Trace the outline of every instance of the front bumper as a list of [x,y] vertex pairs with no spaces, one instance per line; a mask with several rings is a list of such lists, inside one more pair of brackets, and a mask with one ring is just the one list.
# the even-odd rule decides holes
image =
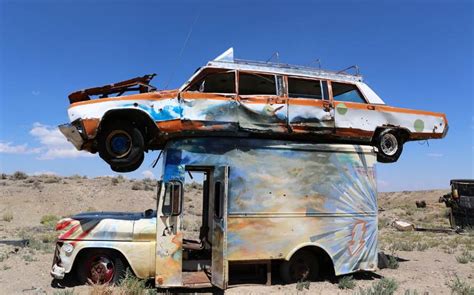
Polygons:
[[65,275],[65,268],[63,267],[61,267],[56,264],[55,263],[52,267],[51,271],[50,273],[53,278],[60,280],[64,279]]
[[74,145],[77,150],[82,150],[83,144],[84,144],[83,131],[73,124],[67,123],[68,124],[63,124],[58,126],[58,127],[61,132],[67,139],[70,142]]

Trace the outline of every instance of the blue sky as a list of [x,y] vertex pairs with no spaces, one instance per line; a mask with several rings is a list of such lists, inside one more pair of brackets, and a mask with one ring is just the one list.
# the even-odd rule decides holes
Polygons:
[[[197,68],[233,45],[237,58],[265,60],[278,50],[281,62],[316,66],[315,60],[319,58],[324,68],[339,69],[355,64],[359,65],[367,83],[390,105],[443,112],[447,114],[450,126],[448,136],[441,140],[407,143],[398,163],[377,165],[379,189],[383,191],[442,188],[448,187],[450,178],[474,178],[473,41],[473,5],[471,1],[354,1],[311,2],[299,1],[233,1],[229,3],[201,1],[170,2],[144,1],[64,1],[10,1],[0,0],[0,171],[10,173],[19,170],[31,173],[52,172],[63,175],[82,174],[93,176],[114,174],[100,157],[77,153],[59,136],[55,126],[67,121],[68,94],[75,90],[114,82],[149,73],[158,73],[153,83],[159,88],[180,86]],[[159,168],[151,169],[150,165],[158,152],[148,154],[141,168],[127,176],[159,175]],[[192,25],[192,32],[181,57],[180,52]]]

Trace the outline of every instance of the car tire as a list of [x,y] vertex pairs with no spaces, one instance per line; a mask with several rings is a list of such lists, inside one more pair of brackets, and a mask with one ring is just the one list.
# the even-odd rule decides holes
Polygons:
[[389,163],[396,162],[400,156],[402,152],[403,148],[403,141],[399,134],[394,129],[388,129],[381,132],[378,137],[376,142],[376,146],[378,150],[377,161],[383,163]]
[[289,261],[285,261],[281,264],[280,268],[280,272],[281,278],[284,283],[294,283],[304,281],[314,281],[318,279],[319,275],[319,264],[317,258],[311,251],[307,250],[300,250],[291,257]]
[[144,160],[144,155],[142,154],[141,153],[141,157],[134,162],[127,166],[117,166],[111,165],[110,168],[115,172],[121,173],[130,172],[134,171],[140,167]]
[[[100,133],[98,139],[98,148],[100,157],[112,167],[119,169],[121,168],[128,171],[126,172],[132,171],[138,168],[143,160],[144,154],[144,138],[140,130],[129,122],[123,121],[115,121],[117,122],[107,124]],[[125,167],[134,167],[135,169],[131,170]]]
[[115,284],[125,277],[126,269],[126,262],[118,255],[111,251],[103,250],[93,250],[87,252],[80,256],[76,263],[76,267],[75,267],[77,282],[82,285],[87,284]]

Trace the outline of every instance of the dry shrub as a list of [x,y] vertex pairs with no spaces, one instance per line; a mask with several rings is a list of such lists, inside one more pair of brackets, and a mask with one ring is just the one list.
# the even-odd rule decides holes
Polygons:
[[13,216],[12,212],[8,211],[6,212],[4,212],[2,218],[3,221],[10,222],[13,220]]
[[89,293],[91,295],[110,295],[114,294],[114,289],[112,286],[108,285],[106,285],[92,284]]
[[40,223],[48,227],[53,228],[55,227],[57,223],[60,219],[61,218],[55,215],[50,214],[42,216]]
[[28,178],[28,175],[25,173],[20,171],[17,171],[12,175],[12,179],[15,180],[23,180]]

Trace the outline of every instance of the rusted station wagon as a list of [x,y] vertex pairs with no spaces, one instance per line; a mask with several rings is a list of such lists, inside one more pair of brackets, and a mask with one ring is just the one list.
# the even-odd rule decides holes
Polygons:
[[[161,149],[169,138],[180,136],[236,136],[303,140],[313,142],[340,142],[372,145],[378,147],[378,161],[391,162],[398,160],[406,141],[431,139],[444,137],[448,129],[445,114],[390,107],[363,81],[361,76],[291,65],[234,60],[232,48],[204,66],[198,69],[192,77],[178,89],[158,91],[149,84],[154,74],[106,86],[88,89],[72,93],[69,97],[71,103],[68,112],[71,123],[59,126],[62,133],[80,150],[87,150],[93,153],[97,152],[116,171],[132,171],[139,167],[143,160],[144,151]],[[141,93],[122,96],[129,91],[137,91]],[[91,98],[99,94],[98,100]]]
[[[374,165],[376,161],[375,148],[368,146],[335,144],[309,144],[297,142],[256,139],[214,138],[171,139],[164,149],[162,178],[159,185],[156,211],[149,210],[144,213],[87,213],[61,220],[56,227],[61,231],[51,273],[56,278],[62,278],[67,274],[75,275],[83,283],[90,280],[96,283],[115,282],[128,265],[139,278],[154,278],[157,288],[182,287],[203,287],[212,285],[225,289],[229,284],[246,282],[245,277],[270,283],[272,273],[279,273],[284,283],[316,279],[325,275],[341,275],[363,270],[375,270],[377,263],[377,195]],[[199,196],[186,185],[189,175],[194,175],[194,181],[202,182]],[[199,235],[191,236],[186,229],[194,215],[200,217],[196,224]],[[184,200],[191,193],[193,206],[183,206]]]

